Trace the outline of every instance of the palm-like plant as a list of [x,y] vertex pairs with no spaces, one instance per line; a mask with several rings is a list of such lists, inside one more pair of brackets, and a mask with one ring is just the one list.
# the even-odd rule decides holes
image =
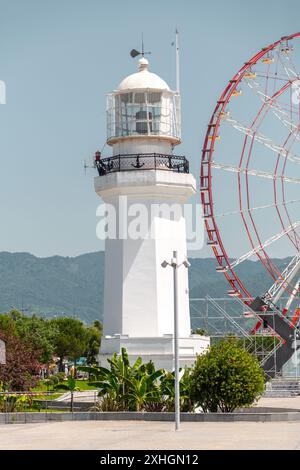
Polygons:
[[[180,390],[180,405],[181,411],[185,412],[189,412],[194,410],[194,405],[190,395],[190,376],[191,370],[187,368],[181,373],[180,384],[179,382]],[[160,387],[161,393],[166,399],[166,406],[168,411],[175,411],[175,372],[165,372],[164,376],[161,379]]]
[[133,376],[126,380],[127,389],[127,393],[124,398],[127,399],[131,408],[132,408],[136,411],[140,411],[149,403],[153,403],[161,401],[161,395],[159,387],[158,379],[163,375],[164,371],[162,370],[158,370],[150,375],[145,374],[141,376]]
[[122,348],[120,356],[115,353],[108,361],[110,369],[102,367],[80,367],[79,369],[88,373],[94,379],[89,383],[99,388],[98,396],[108,403],[116,402],[116,406],[124,410],[141,410],[144,405],[149,402],[156,402],[159,398],[159,388],[157,378],[163,375],[163,370],[156,371],[153,362],[142,364],[142,359],[139,357],[131,366],[129,361],[128,354],[125,348]]
[[122,349],[121,355],[119,357],[115,352],[111,359],[107,359],[111,369],[98,366],[92,367],[87,367],[83,366],[78,369],[88,373],[91,379],[89,383],[99,389],[98,396],[102,398],[108,398],[110,402],[116,401],[118,407],[123,407],[123,410],[127,408],[124,397],[126,390],[125,379],[129,378],[131,374],[131,369],[138,366],[135,364],[132,368],[129,363],[128,355],[125,349]]
[[[156,409],[163,410],[174,411],[175,396],[174,383],[175,385],[174,372],[168,372],[162,369],[156,370],[153,361],[143,364],[140,356],[131,366],[129,361],[127,351],[123,348],[119,357],[116,353],[108,361],[110,368],[98,367],[80,367],[79,369],[89,373],[93,379],[90,383],[99,388],[99,397],[108,405],[112,403],[114,404],[113,408],[125,410],[136,411]],[[180,389],[181,411],[193,411],[194,407],[190,395],[190,369],[185,369],[182,373],[180,381]]]
[[74,392],[79,390],[79,389],[76,385],[76,379],[74,378],[74,374],[70,374],[67,379],[67,383],[61,384],[56,385],[55,388],[62,389],[69,391],[70,391],[71,398],[70,405],[70,411],[73,412],[74,406]]

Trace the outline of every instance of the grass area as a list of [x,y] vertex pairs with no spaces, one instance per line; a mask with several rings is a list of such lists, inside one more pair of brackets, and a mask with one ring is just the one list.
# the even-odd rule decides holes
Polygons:
[[45,408],[41,408],[37,411],[36,409],[29,410],[32,412],[39,412],[56,413],[65,412],[69,412],[70,410],[69,408],[56,410],[54,409]]
[[40,380],[37,386],[30,389],[31,391],[36,392],[44,392],[51,391],[51,387],[47,387],[43,380]]
[[18,410],[18,412],[31,412],[38,413],[43,412],[52,413],[67,412],[71,411],[69,407],[64,409],[57,409],[45,408],[41,407],[41,408],[36,407],[32,407],[30,408],[26,408],[26,410]]
[[[66,390],[62,389],[59,388],[59,383],[54,389],[53,387],[46,384],[45,381],[41,380],[36,387],[35,387],[30,390],[35,391],[48,392],[55,391],[54,395],[58,395],[54,398],[56,398],[62,393],[66,393]],[[88,380],[84,380],[80,379],[82,380],[76,380],[76,387],[77,387],[79,391],[96,390],[95,386],[89,385],[89,384]],[[67,384],[67,381],[64,381],[63,384]]]
[[91,390],[97,390],[97,389],[94,385],[90,385],[88,381],[89,380],[76,380],[76,387],[78,387],[80,391]]
[[52,393],[48,395],[49,394],[45,395],[37,396],[35,398],[39,400],[54,400],[61,396],[63,393],[61,392],[57,392],[59,393]]

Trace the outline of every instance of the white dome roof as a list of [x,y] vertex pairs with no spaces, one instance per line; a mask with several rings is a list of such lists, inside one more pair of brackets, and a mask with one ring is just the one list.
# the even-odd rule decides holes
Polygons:
[[119,91],[131,90],[138,89],[147,89],[166,90],[170,90],[170,89],[166,82],[161,78],[157,74],[149,72],[148,67],[148,60],[143,57],[139,60],[139,71],[126,77],[119,85],[117,89]]

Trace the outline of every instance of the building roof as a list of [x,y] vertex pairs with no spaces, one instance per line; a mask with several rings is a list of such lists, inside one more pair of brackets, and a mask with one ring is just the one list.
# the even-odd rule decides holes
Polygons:
[[148,60],[143,57],[139,61],[139,67],[137,72],[128,76],[122,80],[117,89],[117,91],[122,91],[140,89],[170,90],[168,84],[160,77],[156,73],[149,72],[148,68],[149,64]]

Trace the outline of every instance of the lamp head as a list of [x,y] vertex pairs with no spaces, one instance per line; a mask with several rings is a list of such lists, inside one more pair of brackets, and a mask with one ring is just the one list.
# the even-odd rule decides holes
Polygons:
[[187,259],[186,258],[183,262],[183,265],[187,268],[189,268],[191,265]]

